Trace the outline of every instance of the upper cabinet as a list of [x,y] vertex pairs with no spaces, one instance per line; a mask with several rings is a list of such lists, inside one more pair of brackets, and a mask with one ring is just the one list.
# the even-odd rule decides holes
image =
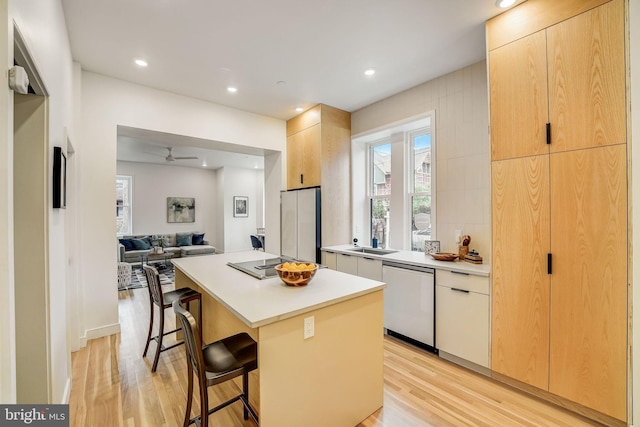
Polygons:
[[[624,45],[624,10],[622,1],[612,1],[600,7],[593,8],[573,17],[560,15],[564,20],[548,27],[509,42],[505,38],[495,42],[491,36],[507,26],[508,12],[488,22],[491,125],[492,141],[492,160],[496,160],[624,143],[626,139],[626,120]],[[541,20],[542,0],[522,7],[536,10],[536,22]],[[561,3],[565,13],[578,2],[566,0]],[[581,10],[585,5],[595,1],[586,1],[574,7]],[[519,16],[527,16],[523,10]]]
[[290,190],[317,186],[321,186],[327,181],[331,179],[333,174],[337,174],[342,178],[349,178],[350,140],[350,113],[326,105],[320,104],[287,121],[287,186]]
[[321,186],[321,212],[322,246],[328,246],[350,242],[351,229],[351,113],[320,104],[287,121],[287,188],[291,190]]

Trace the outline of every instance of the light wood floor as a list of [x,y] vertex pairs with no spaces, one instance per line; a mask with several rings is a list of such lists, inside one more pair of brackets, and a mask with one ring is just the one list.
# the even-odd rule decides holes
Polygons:
[[[161,354],[157,372],[152,375],[150,368],[155,347],[152,342],[147,358],[141,358],[148,326],[148,294],[146,289],[119,292],[119,303],[121,334],[89,341],[86,347],[72,355],[72,390],[70,400],[70,425],[80,427],[143,427],[182,426],[186,396],[186,360],[183,345]],[[389,337],[384,341],[384,407],[362,422],[358,427],[486,426],[590,426],[599,425],[562,409],[527,395]],[[241,404],[236,403],[210,416],[211,425],[220,427],[255,426],[254,422],[242,420]],[[234,394],[236,390],[233,384],[223,384],[210,389],[210,407]],[[196,388],[194,397],[193,416],[199,409]],[[308,426],[327,427],[315,420],[309,420]],[[166,310],[167,322],[173,322],[171,310]],[[282,410],[287,410],[284,400]]]

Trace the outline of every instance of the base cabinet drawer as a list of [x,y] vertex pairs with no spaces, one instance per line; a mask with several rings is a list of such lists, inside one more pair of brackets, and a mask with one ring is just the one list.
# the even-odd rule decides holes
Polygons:
[[[489,369],[489,339],[490,305],[489,296],[481,293],[472,292],[457,288],[442,286],[436,286],[436,347],[440,350]],[[437,271],[436,277],[441,273]]]
[[338,253],[336,263],[336,270],[342,272],[354,275],[358,275],[358,257],[353,255]]
[[322,251],[321,256],[321,264],[325,266],[330,269],[336,270],[337,268],[337,254],[334,252],[326,251]]
[[374,259],[366,257],[358,257],[357,266],[358,276],[378,281],[382,281],[382,260]]

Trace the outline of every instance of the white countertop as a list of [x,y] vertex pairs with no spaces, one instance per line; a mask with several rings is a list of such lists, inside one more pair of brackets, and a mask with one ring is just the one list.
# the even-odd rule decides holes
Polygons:
[[277,255],[256,251],[230,253],[172,259],[172,263],[187,276],[205,290],[251,328],[255,328],[380,290],[386,287],[384,283],[354,276],[325,268],[319,269],[310,283],[303,287],[291,287],[286,285],[277,277],[261,280],[253,277],[227,265],[228,262],[240,262],[279,257]]
[[344,245],[323,247],[322,250],[337,252],[358,256],[383,260],[397,263],[422,266],[445,270],[484,276],[489,276],[490,272],[490,265],[486,264],[474,264],[463,261],[438,261],[421,251],[400,251],[393,253],[384,255],[360,253],[350,250],[356,248],[352,245]]

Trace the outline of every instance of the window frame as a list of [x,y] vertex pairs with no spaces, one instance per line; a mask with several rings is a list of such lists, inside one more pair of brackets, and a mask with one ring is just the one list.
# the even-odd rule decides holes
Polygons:
[[[390,199],[392,194],[391,189],[390,185],[388,194],[377,195],[379,194],[373,195],[374,181],[373,165],[374,160],[373,153],[376,147],[387,145],[390,147],[390,157],[392,154],[392,141],[390,137],[385,137],[367,143],[367,153],[366,151],[367,166],[366,170],[367,176],[367,195],[369,219],[369,234],[372,238],[374,237],[373,214],[373,208],[374,200],[379,200]],[[379,247],[387,247],[390,234],[390,222],[388,219],[387,237],[385,242],[380,242]],[[389,216],[391,211],[389,206],[387,210]]]
[[[117,189],[118,181],[128,181],[128,192],[127,190],[129,203],[125,205],[124,200],[121,206],[118,202],[118,198],[116,193],[116,230],[117,236],[133,235],[132,223],[133,215],[133,176],[125,175],[116,175],[116,191],[117,193]],[[119,232],[118,221],[119,220],[118,211],[120,209],[127,209],[129,213],[127,224],[128,228],[127,232]]]
[[[429,240],[435,240],[437,232],[435,225],[436,203],[435,197],[436,179],[435,144],[435,140],[433,130],[433,116],[430,116],[430,121],[429,125],[409,130],[405,134],[405,148],[407,155],[407,162],[405,163],[406,191],[406,197],[405,214],[407,218],[407,229],[405,232],[408,236],[408,245],[410,250],[413,250],[413,201],[414,197],[430,197],[430,218],[431,230],[429,236]],[[429,192],[423,191],[416,191],[415,184],[415,158],[414,139],[426,134],[430,135],[430,149],[431,155],[430,170],[429,174],[430,178],[430,187]],[[414,251],[420,251],[425,250],[422,248],[418,248]]]

